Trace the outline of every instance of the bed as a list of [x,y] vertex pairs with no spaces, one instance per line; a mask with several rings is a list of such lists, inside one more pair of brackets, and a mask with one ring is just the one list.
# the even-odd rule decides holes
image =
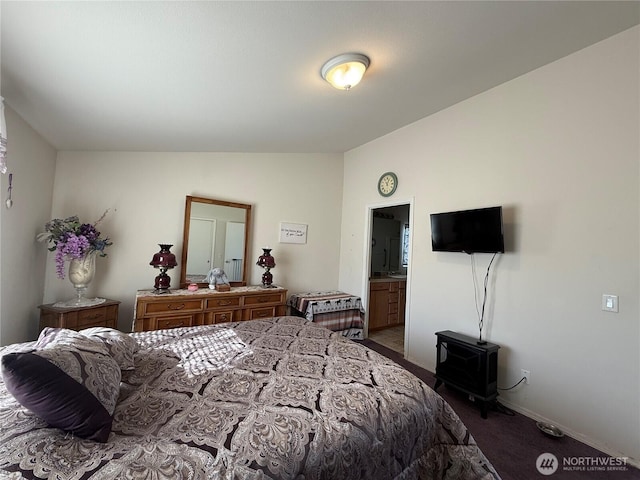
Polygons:
[[[45,328],[38,341],[1,347],[3,380],[0,384],[0,478],[111,479],[119,478],[194,479],[495,479],[499,477],[451,408],[439,395],[402,367],[360,344],[300,317],[287,316],[259,320],[126,334],[104,328],[80,332]],[[52,426],[19,404],[14,396],[38,395],[44,387],[55,390],[38,404],[49,402],[60,382],[53,381],[34,392],[16,380],[21,362],[43,371],[43,359],[82,377],[96,375],[101,381],[86,381],[86,388],[101,390],[93,397],[113,403],[108,433],[101,423],[97,433],[72,433]],[[48,408],[59,409],[83,396],[76,392],[64,401],[53,402]],[[104,386],[114,382],[112,375],[120,379],[113,392]],[[56,359],[54,354],[69,355],[71,360]]]

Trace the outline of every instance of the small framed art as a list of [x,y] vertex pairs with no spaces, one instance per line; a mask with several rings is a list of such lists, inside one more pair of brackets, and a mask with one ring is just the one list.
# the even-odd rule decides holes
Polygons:
[[307,240],[307,224],[299,224],[280,222],[280,230],[279,243],[285,243],[306,244]]

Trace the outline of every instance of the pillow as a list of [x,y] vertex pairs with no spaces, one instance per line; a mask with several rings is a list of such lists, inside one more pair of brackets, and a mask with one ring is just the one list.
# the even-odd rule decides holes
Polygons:
[[100,442],[106,442],[110,433],[121,380],[121,373],[118,364],[109,354],[104,345],[77,332],[65,329],[45,328],[31,351],[9,353],[3,356],[1,362],[2,375],[7,389],[21,405],[30,410],[49,424],[80,437]]
[[109,353],[118,364],[121,370],[130,370],[134,369],[134,355],[138,348],[137,341],[131,336],[118,330],[106,327],[94,327],[82,330],[78,332],[92,339],[103,342]]

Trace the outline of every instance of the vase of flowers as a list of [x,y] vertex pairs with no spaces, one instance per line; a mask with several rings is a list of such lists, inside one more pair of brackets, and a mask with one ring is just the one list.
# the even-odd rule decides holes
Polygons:
[[89,299],[86,299],[85,294],[87,288],[90,282],[92,281],[95,274],[96,250],[86,253],[82,258],[70,258],[68,276],[70,281],[76,290],[77,297],[73,301],[73,305],[86,305]]
[[76,298],[64,303],[64,306],[85,306],[101,303],[102,299],[89,299],[85,297],[87,287],[95,275],[95,260],[98,255],[103,257],[107,255],[105,249],[112,244],[108,237],[102,237],[96,227],[103,220],[107,211],[93,224],[80,223],[78,216],[73,216],[62,219],[55,219],[45,224],[45,231],[38,236],[38,240],[53,243],[48,249],[55,252],[56,271],[58,278],[65,279],[65,262],[69,259],[69,279],[76,290]]

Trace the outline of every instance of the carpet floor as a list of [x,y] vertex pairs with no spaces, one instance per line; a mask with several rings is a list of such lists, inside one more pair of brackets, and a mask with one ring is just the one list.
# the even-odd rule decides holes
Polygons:
[[[480,448],[492,464],[503,480],[539,480],[546,476],[553,479],[566,480],[640,480],[640,471],[632,466],[602,466],[602,462],[613,461],[607,455],[570,437],[554,438],[546,436],[538,429],[534,420],[505,408],[498,403],[488,411],[488,419],[482,419],[480,413],[480,405],[470,401],[467,395],[443,385],[439,387],[437,392],[450,404],[470,431]],[[367,339],[359,342],[405,367],[433,389],[436,379],[432,373],[405,360],[400,353]],[[539,456],[548,452],[557,458],[557,470],[551,474],[546,470],[544,475],[539,472],[536,463]]]

